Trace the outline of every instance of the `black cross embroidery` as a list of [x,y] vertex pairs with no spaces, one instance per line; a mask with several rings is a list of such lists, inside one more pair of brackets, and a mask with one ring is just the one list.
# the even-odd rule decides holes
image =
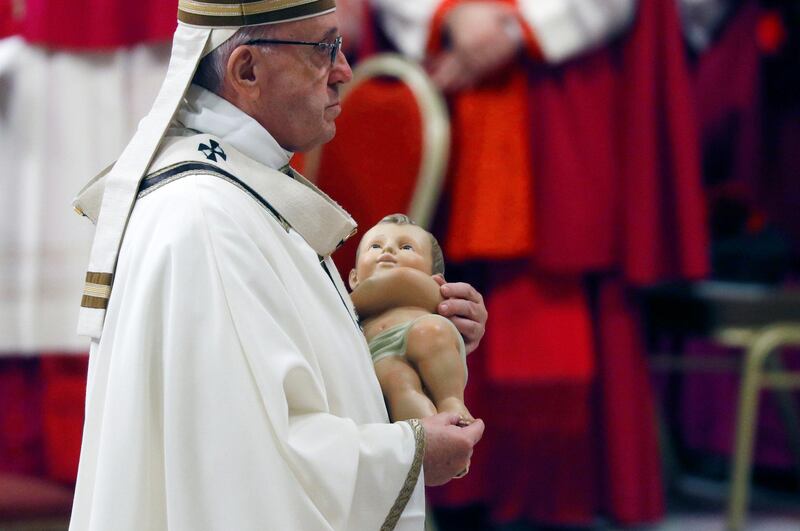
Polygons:
[[203,143],[199,143],[198,151],[202,152],[206,155],[207,159],[216,162],[217,160],[216,156],[219,155],[223,160],[227,160],[227,157],[224,151],[219,146],[218,142],[212,139],[209,139],[210,147]]

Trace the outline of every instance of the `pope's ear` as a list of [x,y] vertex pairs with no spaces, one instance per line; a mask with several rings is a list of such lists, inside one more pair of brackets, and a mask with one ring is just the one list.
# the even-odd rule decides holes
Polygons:
[[246,91],[252,89],[256,83],[256,58],[252,47],[248,46],[238,46],[231,54],[226,64],[225,78],[236,92]]
[[348,277],[349,285],[352,291],[356,288],[358,284],[358,280],[357,276],[356,269],[352,269]]

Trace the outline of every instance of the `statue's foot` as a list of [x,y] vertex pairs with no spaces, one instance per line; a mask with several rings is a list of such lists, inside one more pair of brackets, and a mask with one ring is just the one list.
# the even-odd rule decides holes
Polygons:
[[471,415],[462,401],[456,398],[446,398],[436,404],[438,412],[446,412],[458,414],[460,418],[458,425],[462,427],[470,424],[476,419]]

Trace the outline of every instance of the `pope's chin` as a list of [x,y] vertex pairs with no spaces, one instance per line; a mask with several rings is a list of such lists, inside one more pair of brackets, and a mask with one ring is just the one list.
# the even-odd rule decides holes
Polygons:
[[335,123],[324,121],[318,130],[318,134],[303,145],[293,146],[288,147],[283,145],[284,148],[294,152],[303,152],[310,151],[330,141],[334,138],[336,131]]
[[331,116],[326,108],[323,125],[323,133],[326,138],[325,141],[326,142],[330,141],[335,136],[336,132],[336,128],[335,119],[337,115],[338,117],[338,112]]

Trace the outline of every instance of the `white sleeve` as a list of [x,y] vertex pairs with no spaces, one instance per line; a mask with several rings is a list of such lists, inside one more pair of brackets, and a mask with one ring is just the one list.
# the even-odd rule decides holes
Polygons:
[[380,26],[392,43],[403,55],[416,60],[421,60],[424,56],[432,19],[441,0],[369,0],[372,8],[376,12]]
[[551,63],[563,62],[605,42],[619,33],[631,23],[636,7],[636,0],[519,0],[519,8],[524,19],[530,26],[546,60]]

